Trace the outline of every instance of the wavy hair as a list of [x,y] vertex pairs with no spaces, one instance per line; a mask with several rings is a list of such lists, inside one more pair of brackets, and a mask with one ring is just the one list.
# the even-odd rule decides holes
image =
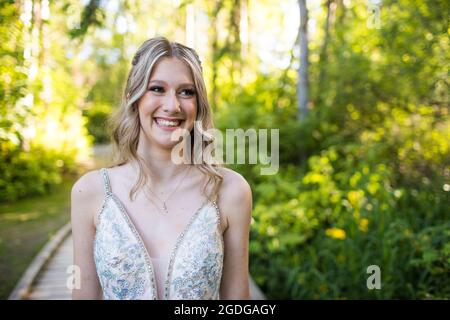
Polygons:
[[[170,42],[164,37],[157,37],[146,40],[137,51],[132,61],[132,67],[128,75],[121,105],[109,119],[111,134],[115,154],[114,166],[136,161],[139,167],[139,174],[137,182],[130,191],[130,200],[146,184],[151,172],[146,163],[137,152],[141,125],[137,105],[141,97],[145,94],[153,67],[162,57],[175,57],[184,62],[190,68],[196,89],[197,109],[197,116],[190,134],[193,142],[194,135],[202,138],[202,148],[195,148],[191,142],[191,161],[194,156],[199,168],[208,178],[203,190],[204,194],[211,200],[216,200],[223,177],[217,170],[222,164],[211,164],[204,160],[203,153],[204,148],[214,142],[214,137],[204,131],[214,128],[211,109],[208,102],[205,84],[203,79],[201,62],[197,53],[193,49],[176,42]],[[206,192],[208,185],[212,187],[210,192]]]

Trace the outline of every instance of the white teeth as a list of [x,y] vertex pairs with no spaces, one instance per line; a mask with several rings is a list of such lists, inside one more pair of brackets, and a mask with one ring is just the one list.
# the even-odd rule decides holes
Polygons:
[[156,118],[156,122],[161,125],[171,127],[175,127],[179,125],[180,123],[180,121],[170,121],[158,118]]

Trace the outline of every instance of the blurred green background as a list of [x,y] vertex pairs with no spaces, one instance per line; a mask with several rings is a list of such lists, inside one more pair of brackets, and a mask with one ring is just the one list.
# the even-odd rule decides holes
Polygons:
[[[6,298],[36,253],[56,230],[69,220],[69,189],[79,174],[101,165],[93,156],[93,146],[109,142],[105,119],[119,105],[131,59],[139,45],[147,38],[162,35],[195,48],[201,57],[216,126],[223,131],[227,128],[275,128],[280,130],[280,170],[276,175],[261,176],[260,165],[232,165],[250,182],[254,197],[250,250],[250,273],[269,299],[425,299],[450,298],[450,249],[449,196],[450,192],[449,47],[449,2],[445,0],[427,1],[399,0],[329,0],[305,1],[308,12],[307,39],[299,32],[301,0],[244,0],[140,1],[134,0],[94,1],[0,0],[0,298]],[[366,285],[368,265],[379,265],[381,272],[381,290],[369,290]],[[301,58],[300,43],[307,40],[308,55]],[[299,96],[307,95],[306,109],[299,108]],[[304,71],[305,81],[298,77],[298,71]]]

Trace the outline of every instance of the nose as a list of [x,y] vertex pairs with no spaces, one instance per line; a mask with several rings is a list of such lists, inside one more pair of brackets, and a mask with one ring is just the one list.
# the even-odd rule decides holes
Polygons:
[[164,101],[163,108],[164,111],[169,113],[173,113],[181,111],[180,107],[180,103],[178,99],[174,90],[170,90],[166,96]]

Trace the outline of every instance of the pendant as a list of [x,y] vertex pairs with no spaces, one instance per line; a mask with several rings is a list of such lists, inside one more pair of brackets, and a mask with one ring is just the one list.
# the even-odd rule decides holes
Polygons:
[[165,202],[163,202],[163,209],[166,214],[168,214],[168,210]]

